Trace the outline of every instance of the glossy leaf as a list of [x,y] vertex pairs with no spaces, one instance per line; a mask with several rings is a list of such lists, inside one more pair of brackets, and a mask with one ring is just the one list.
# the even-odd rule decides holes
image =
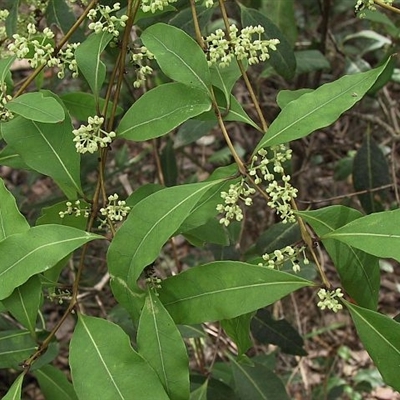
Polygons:
[[8,331],[0,331],[0,368],[8,368],[21,369],[20,364],[32,354],[34,353],[37,346],[37,344],[33,339],[29,331],[19,330],[10,330]]
[[313,92],[315,90],[308,88],[301,88],[303,89],[291,90],[283,90],[279,91],[279,92],[276,99],[278,106],[282,109],[287,106],[288,103],[297,99],[304,94]]
[[238,350],[238,356],[242,355],[253,345],[252,341],[250,337],[250,323],[255,313],[251,312],[231,319],[226,319],[221,321],[221,325],[227,335],[234,341],[237,346]]
[[[370,133],[367,133],[364,137],[362,145],[358,150],[354,158],[353,165],[353,183],[355,191],[366,191],[380,187],[391,182],[388,164],[386,159],[382,151],[372,137]],[[384,210],[383,207],[379,200],[379,196],[383,196],[386,192],[383,190],[359,194],[358,197],[361,204],[366,213],[370,213]]]
[[16,56],[10,56],[12,57],[7,57],[0,60],[0,82],[5,82],[9,83],[11,80],[11,74],[10,69],[12,65],[16,59]]
[[208,65],[204,52],[194,39],[181,30],[173,26],[162,23],[158,23],[149,27],[142,33],[141,38],[144,44],[155,56],[157,62],[162,70],[167,76],[175,81],[197,88],[204,92],[208,93],[211,81]]
[[71,371],[74,388],[79,399],[83,400],[90,399],[125,399],[146,400],[150,399],[169,400],[156,374],[150,366],[131,346],[129,337],[120,327],[106,320],[89,316],[79,315],[79,319],[70,343],[70,361]]
[[284,353],[295,355],[304,356],[308,354],[304,349],[304,342],[302,338],[293,326],[285,319],[277,320],[274,319],[269,311],[265,309],[261,309],[257,313],[251,321],[251,331],[254,338],[262,344],[273,344],[279,346]]
[[[339,274],[342,284],[345,289],[359,305],[372,309],[376,309],[378,301],[378,297],[380,284],[380,269],[378,259],[371,255],[350,246],[350,245],[331,239],[323,239],[322,241],[334,264]],[[342,206],[332,206],[317,210],[298,213],[306,222],[310,224],[314,231],[321,237],[363,216],[359,211]]]
[[165,186],[169,187],[173,186],[177,184],[178,174],[178,169],[175,151],[173,147],[173,142],[169,138],[165,146],[162,150],[160,156],[160,160],[162,172],[164,178],[164,182]]
[[254,366],[250,366],[239,363],[232,359],[231,358],[231,363],[237,391],[239,396],[241,399],[264,400],[289,400],[285,387],[280,379],[268,368],[261,364],[255,363]]
[[21,392],[23,381],[25,374],[21,373],[16,379],[8,391],[2,399],[3,400],[20,400],[21,398]]
[[276,71],[279,74],[286,79],[290,79],[294,76],[296,67],[296,60],[291,46],[287,39],[273,22],[258,10],[247,8],[241,4],[240,5],[242,27],[243,26],[254,26],[261,25],[264,29],[264,33],[260,35],[262,40],[277,39],[281,42],[277,46],[277,50],[269,52],[270,56],[269,61]]
[[65,119],[65,113],[63,108],[54,97],[45,97],[43,93],[39,92],[32,92],[23,94],[15,98],[4,106],[9,110],[29,120],[45,123],[49,123],[53,124],[61,122]]
[[219,261],[191,268],[178,275],[166,279],[162,282],[162,287],[159,291],[159,297],[177,324],[187,324],[200,323],[233,318],[256,310],[272,303],[297,289],[308,286],[314,286],[311,282],[283,272],[240,262],[228,261]]
[[140,317],[137,335],[137,342],[139,354],[144,357],[157,374],[168,395],[171,400],[187,400],[189,396],[189,362],[186,347],[181,336],[179,331],[174,322],[154,292],[150,288]]
[[400,382],[398,376],[398,371],[400,363],[400,324],[389,317],[373,311],[365,309],[345,301],[344,303],[350,313],[357,330],[359,336],[365,348],[368,352],[382,376],[384,380],[387,384],[392,386],[395,390],[400,391]]
[[31,228],[28,231],[10,236],[0,242],[0,254],[2,254],[0,262],[0,280],[2,284],[0,287],[0,300],[9,296],[15,288],[26,282],[30,277],[41,272],[45,271],[53,266],[59,261],[73,251],[82,245],[92,240],[103,237],[97,235],[88,233],[74,228],[58,225],[50,225],[50,224]]
[[94,95],[97,97],[104,82],[106,74],[106,66],[101,59],[101,55],[105,48],[114,36],[110,33],[106,32],[102,32],[98,34],[93,33],[82,43],[78,47],[75,52],[75,58],[80,71],[88,83]]
[[174,148],[178,148],[183,147],[189,144],[194,142],[210,133],[210,131],[216,126],[216,121],[204,121],[193,119],[194,120],[189,120],[184,123],[179,127],[174,139]]
[[[61,99],[72,116],[76,118],[81,121],[87,121],[88,117],[92,117],[97,114],[96,107],[96,103],[102,111],[105,105],[105,100],[101,98],[96,99],[96,97],[89,93],[81,92],[71,92],[65,94],[61,96]],[[110,116],[113,105],[113,103],[109,102],[106,116]],[[117,106],[116,110],[115,115],[120,115],[123,111],[122,107]]]
[[107,256],[110,274],[121,278],[127,282],[129,287],[135,284],[144,268],[156,259],[163,245],[177,230],[190,213],[205,192],[220,181],[207,182],[171,187],[156,192],[139,202],[131,211],[127,219],[117,232],[109,248]]
[[29,229],[29,225],[24,216],[19,212],[15,199],[5,186],[4,182],[0,177],[0,241],[13,234],[25,232]]
[[36,321],[42,298],[42,286],[38,276],[33,276],[21,286],[16,288],[11,295],[2,301],[7,310],[26,328],[30,331],[33,337],[35,337]]
[[80,178],[80,157],[74,145],[72,132],[73,128],[70,119],[66,118],[61,124],[45,124],[25,119],[21,117],[17,117],[5,124],[3,131],[3,136],[6,141],[22,158],[27,165],[38,172],[50,176],[59,185],[68,198],[75,199],[77,192],[82,193]]
[[41,390],[46,399],[69,400],[77,400],[78,398],[75,392],[71,382],[69,382],[65,374],[60,370],[56,368],[51,365],[46,365],[34,371],[34,375],[38,381]]
[[369,254],[384,258],[393,258],[400,262],[400,235],[399,231],[400,217],[400,209],[392,211],[385,211],[368,215],[357,219],[332,232],[325,235],[321,238],[326,238],[338,240],[349,245],[357,248]]
[[147,92],[136,101],[125,114],[120,123],[117,129],[118,136],[127,139],[137,141],[142,141],[152,139],[164,135],[185,121],[211,109],[211,101],[203,92],[195,88],[190,88],[186,85],[179,83],[167,83],[159,86]]
[[288,142],[303,137],[320,128],[328,126],[338,119],[341,114],[349,109],[361,99],[372,86],[386,67],[387,63],[379,67],[366,72],[345,76],[333,82],[322,85],[314,91],[303,95],[296,100],[290,102],[273,122],[266,133],[257,146],[254,153],[261,148]]

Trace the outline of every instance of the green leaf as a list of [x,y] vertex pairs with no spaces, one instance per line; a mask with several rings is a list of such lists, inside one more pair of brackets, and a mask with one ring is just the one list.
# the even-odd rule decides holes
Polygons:
[[195,88],[190,88],[186,85],[179,83],[168,83],[159,86],[147,92],[134,103],[123,117],[117,129],[118,136],[135,141],[142,141],[152,139],[164,135],[185,121],[206,111],[210,110],[211,106],[211,100],[201,91]]
[[291,90],[283,90],[279,91],[279,92],[276,99],[278,106],[282,109],[287,106],[288,103],[297,99],[304,94],[309,93],[314,91],[314,89],[306,88],[301,88],[303,89]]
[[[4,106],[9,110],[29,120],[45,123],[55,124],[61,122],[65,119],[65,113],[63,108],[55,98],[51,97],[46,97],[42,92],[32,92],[23,94],[15,98]],[[55,129],[54,125],[51,129]]]
[[256,310],[272,303],[297,289],[307,286],[313,286],[313,283],[284,272],[274,270],[241,262],[225,261],[219,261],[191,268],[178,275],[166,279],[162,282],[162,287],[159,291],[159,297],[177,324],[187,324],[200,323],[233,318]]
[[210,131],[216,126],[216,121],[202,121],[193,119],[195,120],[189,120],[185,122],[179,127],[174,139],[174,148],[178,148],[183,147],[187,145],[196,141],[202,137],[210,133]]
[[216,65],[210,67],[211,75],[211,79],[212,85],[220,89],[224,93],[226,102],[229,110],[230,105],[231,95],[232,90],[235,84],[241,75],[241,71],[240,70],[237,62],[231,62],[227,67],[223,68]]
[[101,236],[85,232],[74,228],[58,225],[50,225],[50,224],[31,228],[27,231],[22,233],[12,235],[0,242],[0,253],[2,257],[0,261],[0,281],[3,283],[0,287],[0,300],[9,296],[15,288],[23,284],[32,276],[50,268],[67,255],[82,245],[92,240],[102,238]]
[[231,319],[226,319],[221,321],[221,325],[224,330],[229,337],[234,341],[237,346],[238,350],[238,357],[242,356],[248,349],[252,347],[253,343],[250,337],[250,323],[254,315],[254,311]]
[[152,290],[148,290],[147,298],[140,317],[137,336],[138,353],[142,355],[156,372],[168,395],[171,400],[187,400],[189,396],[189,362],[186,348],[178,329],[171,317],[165,309],[159,299]]
[[294,5],[295,1],[293,0],[266,0],[261,3],[262,10],[279,28],[281,32],[284,32],[285,36],[288,40],[292,47],[294,47],[298,37],[297,26],[298,26],[296,18],[297,18]]
[[19,8],[21,1],[22,0],[14,0],[8,16],[6,20],[6,32],[8,37],[10,38],[14,35],[13,34],[17,33],[17,27],[19,12]]
[[[65,35],[76,21],[76,18],[73,12],[71,7],[64,1],[54,0],[49,0],[48,4],[46,8],[45,15],[46,21],[48,26],[55,25],[61,30],[64,35]],[[72,42],[77,42],[84,41],[80,37],[81,35],[77,34],[76,30],[72,36]]]
[[76,199],[76,193],[82,193],[80,178],[80,157],[76,150],[73,140],[72,123],[68,117],[61,124],[45,124],[25,119],[21,117],[17,117],[6,123],[3,130],[3,136],[6,141],[22,158],[27,165],[38,172],[50,176],[59,185],[68,198],[72,199]]
[[[61,96],[61,99],[72,116],[76,118],[81,121],[87,121],[88,117],[92,117],[97,114],[97,109],[96,104],[102,111],[105,105],[105,100],[101,98],[97,98],[90,93],[80,92],[70,92],[72,93],[67,93]],[[110,117],[113,106],[113,102],[108,102],[107,117]],[[122,107],[117,106],[115,115],[120,115],[123,111]]]
[[264,400],[289,400],[285,387],[280,379],[268,368],[261,364],[256,363],[252,366],[245,365],[237,362],[231,358],[231,363],[236,386],[237,393],[241,399]]
[[207,379],[203,384],[192,392],[190,394],[190,399],[188,400],[207,400],[208,381]]
[[211,79],[207,61],[204,52],[194,39],[181,30],[173,26],[162,23],[157,23],[149,27],[142,33],[141,38],[144,44],[155,56],[157,62],[164,73],[173,80],[199,89],[204,92],[209,93],[209,89],[211,84]]
[[254,338],[262,344],[273,344],[279,346],[284,353],[303,356],[307,355],[307,353],[304,349],[304,341],[295,328],[285,319],[277,320],[274,319],[269,311],[264,309],[258,311],[256,315],[251,322],[251,331]]
[[387,211],[371,214],[357,219],[334,231],[323,236],[322,239],[335,239],[373,255],[384,258],[393,258],[400,262],[400,235],[399,231],[400,219],[400,209],[392,211]]
[[20,364],[32,354],[34,353],[37,346],[37,344],[33,339],[29,331],[17,330],[11,330],[7,331],[0,331],[0,368],[12,368],[20,370],[21,368]]
[[12,385],[4,397],[2,397],[2,400],[20,400],[21,398],[21,390],[23,382],[25,375],[24,373],[21,373],[13,383]]
[[[380,282],[380,269],[378,259],[345,243],[340,242],[332,239],[323,239],[322,241],[334,264],[339,274],[342,284],[345,289],[359,305],[372,309],[376,309],[378,301]],[[299,215],[308,223],[309,223],[318,236],[322,237],[351,222],[360,218],[363,215],[357,210],[338,205],[324,208],[319,210],[300,212]]]
[[71,371],[74,388],[79,399],[83,400],[90,399],[107,399],[146,400],[150,399],[169,400],[155,372],[146,361],[136,352],[131,347],[129,336],[117,325],[106,320],[89,316],[79,315],[79,319],[70,343],[70,361]]
[[51,365],[44,365],[39,369],[35,370],[33,374],[38,381],[41,390],[46,399],[69,400],[77,400],[78,398],[71,383],[68,380],[65,374],[60,370],[56,368]]
[[15,199],[11,193],[7,189],[3,181],[0,177],[0,241],[13,234],[25,232],[30,228],[28,223],[23,215],[19,211]]
[[16,59],[16,55],[10,57],[4,58],[0,60],[0,82],[8,83],[12,82],[11,79],[11,74],[10,69],[12,65]]
[[[369,133],[367,133],[364,137],[363,143],[354,158],[353,165],[353,183],[355,191],[366,191],[380,187],[391,182],[388,164],[386,159],[382,151],[378,146]],[[359,194],[358,197],[361,204],[366,213],[370,213],[383,210],[382,204],[379,201],[379,196],[384,196],[385,191],[383,190]]]
[[372,86],[386,67],[387,63],[377,68],[366,72],[351,75],[347,75],[333,82],[325,84],[314,91],[303,95],[296,100],[290,102],[273,122],[264,136],[254,151],[254,154],[261,148],[288,142],[303,137],[320,128],[325,127],[336,121],[341,114],[346,111],[359,101]]
[[296,51],[295,54],[297,67],[296,72],[297,75],[308,73],[320,70],[330,70],[331,67],[329,62],[323,54],[318,50],[312,49],[314,50],[306,50]]
[[0,151],[0,165],[7,166],[12,167],[10,168],[18,169],[31,170],[31,168],[23,161],[21,157],[11,146],[7,145]]
[[2,302],[8,311],[26,328],[30,331],[33,337],[35,337],[36,321],[42,298],[42,286],[38,276],[33,276],[21,286],[17,287],[9,297],[5,298]]
[[239,3],[241,14],[241,18],[242,26],[254,26],[261,25],[265,30],[263,34],[261,34],[261,40],[277,39],[281,42],[277,46],[277,50],[273,51],[270,51],[270,57],[269,61],[276,71],[280,75],[289,81],[294,76],[296,67],[296,60],[291,45],[283,34],[272,21],[259,11],[251,8],[247,8]]
[[344,300],[345,307],[347,307],[355,324],[359,336],[365,348],[368,352],[382,376],[384,380],[387,384],[392,386],[395,390],[400,391],[400,383],[398,375],[398,371],[400,363],[400,324],[392,319],[386,316],[376,312],[359,307]]
[[101,55],[105,48],[114,36],[110,33],[106,32],[102,32],[98,34],[94,33],[89,36],[83,43],[79,45],[75,52],[75,58],[80,71],[88,83],[93,93],[96,97],[99,96],[100,91],[105,79],[106,73],[106,66],[101,60]]
[[173,147],[173,143],[171,139],[168,139],[166,145],[162,150],[160,156],[160,160],[162,173],[164,178],[164,184],[168,187],[173,186],[177,184],[178,174],[178,168],[177,164],[175,151]]
[[109,270],[111,276],[119,277],[126,281],[129,287],[135,285],[143,269],[156,259],[162,247],[169,238],[175,233],[205,192],[210,188],[221,181],[215,181],[184,185],[159,190],[141,201],[132,209],[127,219],[117,232],[109,248],[107,255]]

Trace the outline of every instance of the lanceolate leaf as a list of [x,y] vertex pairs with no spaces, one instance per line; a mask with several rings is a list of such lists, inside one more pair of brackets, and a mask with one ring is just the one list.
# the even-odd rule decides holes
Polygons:
[[195,88],[191,88],[181,83],[167,83],[159,86],[147,92],[136,101],[127,112],[122,119],[117,129],[117,136],[136,141],[144,141],[164,135],[185,121],[211,109],[211,101],[205,93]]
[[33,337],[35,337],[36,321],[42,297],[42,286],[38,276],[32,276],[26,283],[21,286],[16,288],[10,296],[3,300],[3,304],[10,313],[25,327],[30,331]]
[[7,393],[3,398],[2,396],[2,400],[20,400],[21,398],[21,391],[23,380],[26,374],[22,373],[21,373],[13,383]]
[[23,215],[19,211],[15,199],[10,192],[6,188],[2,179],[0,179],[0,241],[13,234],[23,232],[29,230],[29,225]]
[[178,275],[168,278],[163,281],[159,294],[160,299],[177,324],[187,324],[200,323],[233,318],[243,314],[251,312],[268,305],[296,290],[306,286],[313,286],[312,282],[305,280],[294,275],[262,267],[240,262],[226,261],[220,261],[192,268]]
[[384,258],[393,258],[400,262],[400,234],[399,230],[400,222],[400,209],[392,211],[386,211],[372,214],[359,218],[336,230],[323,236],[322,238],[335,239],[373,255]]
[[145,267],[156,259],[163,245],[177,230],[206,191],[213,186],[219,184],[220,180],[215,181],[184,185],[168,188],[155,192],[138,203],[131,211],[127,219],[118,231],[109,248],[107,256],[110,274],[121,278],[127,282],[128,286],[135,285],[138,278]]
[[400,323],[393,320],[386,316],[376,312],[362,308],[345,301],[344,303],[348,309],[355,324],[357,331],[364,346],[370,355],[381,374],[384,380],[387,384],[392,386],[395,390],[400,391],[400,383],[398,374],[400,363]]
[[113,37],[112,33],[104,32],[98,33],[100,34],[93,33],[76,49],[75,56],[79,69],[87,81],[94,95],[98,96],[105,79],[106,73],[106,66],[101,60],[101,55],[105,48]]
[[144,358],[132,349],[128,335],[117,325],[103,319],[80,315],[70,345],[70,364],[74,388],[79,399],[97,399],[146,400],[150,399],[165,400],[169,399],[162,386],[156,374]]
[[31,228],[28,231],[10,236],[0,242],[0,253],[2,256],[0,260],[0,300],[9,296],[15,288],[27,281],[31,276],[47,270],[52,267],[59,261],[80,246],[92,240],[103,237],[97,235],[88,233],[77,229],[65,226],[48,224]]
[[8,368],[21,369],[20,364],[34,352],[37,344],[31,335],[29,331],[17,330],[11,330],[9,331],[0,331],[0,368]]
[[[380,269],[378,259],[370,254],[353,247],[346,243],[331,239],[323,239],[322,241],[332,260],[339,274],[342,284],[345,289],[360,306],[376,310],[380,284]],[[359,219],[362,215],[359,211],[342,206],[332,206],[317,210],[298,213],[304,220],[309,223],[317,234],[321,237],[355,220]]]
[[257,363],[253,366],[244,365],[235,361],[232,357],[231,359],[231,363],[237,391],[239,395],[240,399],[265,400],[289,400],[288,396],[282,381],[269,369],[263,365]]
[[51,365],[45,365],[39,369],[35,370],[33,374],[34,374],[38,381],[42,392],[47,399],[68,400],[77,400],[78,398],[75,393],[74,389],[72,385],[68,380],[65,374],[60,370],[56,368]]
[[[362,191],[374,189],[387,184],[391,182],[388,165],[384,155],[382,151],[368,132],[365,136],[362,145],[354,158],[353,167],[353,179],[354,189],[357,191]],[[384,191],[382,189],[381,191],[377,191],[359,194],[358,197],[366,213],[370,213],[384,210],[378,199],[378,195],[384,195]]]
[[385,69],[387,62],[381,66],[375,69],[366,72],[345,76],[331,83],[324,84],[313,92],[304,94],[296,100],[292,101],[283,109],[279,115],[270,126],[268,130],[257,146],[254,152],[255,153],[261,148],[288,142],[305,136],[319,128],[325,127],[336,121],[341,114],[350,108],[361,99]]
[[162,23],[158,23],[149,27],[142,33],[141,38],[144,44],[154,55],[163,72],[169,77],[174,80],[199,89],[208,94],[211,81],[209,69],[205,55],[200,46],[188,35],[183,31],[173,26]]
[[254,315],[254,311],[231,319],[222,320],[221,325],[227,335],[234,341],[238,348],[238,356],[242,356],[252,345],[252,341],[250,337],[250,323]]
[[296,68],[296,60],[290,44],[282,33],[274,23],[262,13],[256,9],[247,8],[240,3],[242,26],[254,26],[261,25],[265,31],[261,36],[262,40],[274,39],[276,38],[280,40],[280,42],[277,46],[277,50],[273,51],[270,51],[270,63],[280,75],[286,79],[290,79],[294,76]]
[[153,291],[150,289],[140,318],[137,335],[137,342],[139,354],[142,355],[156,372],[168,395],[171,400],[187,400],[189,396],[189,362],[186,348],[179,331],[171,317]]
[[30,93],[25,93],[9,102],[4,106],[14,113],[22,116],[27,119],[39,122],[54,124],[63,121],[65,117],[65,113],[63,108],[55,98],[51,97],[46,97],[40,92],[34,92]]
[[11,75],[10,70],[11,66],[16,59],[16,55],[11,57],[5,58],[0,60],[0,82],[7,82],[11,79]]
[[59,185],[68,198],[72,199],[76,198],[76,193],[82,193],[80,181],[80,158],[74,145],[72,132],[73,128],[70,119],[66,118],[61,124],[46,124],[33,121],[20,117],[16,117],[4,125],[3,136],[6,141],[22,158],[27,165],[38,172],[50,176]]

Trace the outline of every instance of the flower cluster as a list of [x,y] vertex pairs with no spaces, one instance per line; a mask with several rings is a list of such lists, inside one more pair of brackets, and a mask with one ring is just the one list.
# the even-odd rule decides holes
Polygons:
[[7,38],[7,34],[6,29],[5,22],[9,14],[9,11],[4,9],[5,10],[0,10],[0,42],[2,42]]
[[[209,60],[209,65],[217,64],[222,68],[228,66],[235,57],[239,60],[247,59],[250,65],[265,61],[270,57],[269,50],[276,50],[276,46],[280,43],[278,39],[263,40],[261,37],[264,32],[264,28],[259,25],[254,27],[250,26],[243,28],[240,32],[234,24],[230,26],[228,35],[221,29],[216,30],[215,32],[206,37],[205,41],[207,45],[207,52]],[[253,39],[254,34],[257,38]]]
[[67,207],[66,211],[60,211],[59,214],[60,218],[64,218],[67,215],[74,215],[78,217],[82,215],[86,218],[88,218],[90,214],[90,209],[87,207],[81,208],[80,200],[76,200],[78,201],[75,201],[74,205],[69,201],[65,203]]
[[[376,10],[376,8],[374,0],[357,0],[355,7],[356,12],[362,11],[366,9],[374,11]],[[394,0],[384,0],[384,3],[391,5],[392,5],[393,1]]]
[[249,206],[252,205],[252,199],[253,198],[249,197],[255,193],[255,189],[250,187],[243,178],[241,181],[236,184],[231,184],[228,192],[221,192],[221,196],[224,201],[224,204],[218,204],[216,208],[219,213],[226,213],[224,217],[220,219],[220,223],[226,226],[228,226],[232,220],[241,221],[243,218],[243,214],[242,210],[238,204],[239,200],[243,201],[245,205]]
[[0,121],[8,121],[14,118],[14,114],[5,107],[5,106],[8,102],[12,100],[12,96],[7,94],[7,88],[5,83],[4,82],[1,86],[0,91]]
[[[291,205],[291,200],[297,196],[297,189],[292,186],[290,182],[290,176],[286,174],[283,167],[283,163],[291,159],[292,151],[284,145],[272,146],[270,151],[273,155],[269,157],[268,151],[264,149],[259,149],[258,154],[253,157],[251,165],[249,169],[249,175],[254,177],[254,182],[258,185],[264,181],[268,183],[266,191],[270,199],[268,206],[276,210],[282,220],[283,223],[291,222],[295,222],[295,217]],[[281,178],[279,182],[276,179],[276,174],[279,174]]]
[[99,147],[102,148],[106,147],[112,142],[113,137],[115,139],[116,133],[112,131],[111,132],[107,132],[101,129],[101,127],[104,122],[104,117],[93,116],[88,118],[88,125],[82,125],[77,129],[73,130],[74,137],[73,141],[77,143],[75,145],[77,152],[83,154],[87,152],[93,153],[99,149]]
[[53,66],[58,63],[55,61],[53,56],[54,52],[54,34],[48,27],[44,28],[43,32],[38,32],[34,24],[30,22],[27,26],[27,37],[16,34],[13,35],[14,42],[8,45],[8,49],[11,53],[16,55],[20,59],[27,58],[32,68],[47,64],[49,66]]
[[143,86],[146,80],[146,77],[152,74],[153,70],[150,66],[146,64],[146,60],[150,60],[154,59],[154,55],[144,46],[141,46],[137,52],[132,53],[131,58],[132,63],[137,66],[136,73],[136,79],[133,84],[134,88],[139,88]]
[[335,312],[342,309],[343,308],[342,304],[339,303],[338,299],[342,298],[343,297],[343,293],[342,293],[340,288],[335,289],[337,290],[328,291],[325,289],[320,289],[318,292],[318,296],[320,300],[317,305],[321,310],[328,309],[329,309]]
[[87,17],[92,21],[88,26],[89,29],[94,31],[95,33],[108,32],[112,34],[116,37],[120,36],[119,35],[119,29],[125,27],[128,19],[128,15],[122,15],[119,17],[110,14],[120,10],[120,3],[116,2],[111,9],[111,7],[98,4],[96,7],[90,10]]
[[122,221],[128,214],[131,209],[129,206],[127,206],[125,201],[119,200],[119,196],[117,194],[113,194],[108,197],[108,202],[107,206],[100,209],[101,216],[107,217],[101,221],[100,228],[106,226],[109,222],[113,223]]
[[158,10],[162,11],[162,10],[170,4],[173,3],[177,2],[177,0],[142,0],[141,4],[141,8],[144,13],[149,12],[154,13]]
[[[290,261],[292,264],[292,268],[295,273],[300,271],[299,259],[302,255],[304,264],[309,264],[309,261],[305,253],[305,246],[297,247],[287,246],[280,250],[276,250],[271,254],[264,254],[262,257],[265,262],[266,262],[265,267],[266,266],[272,269],[280,269],[286,261]],[[260,267],[265,265],[262,263],[260,263]]]
[[80,43],[73,43],[65,45],[66,47],[58,52],[58,57],[54,59],[56,60],[55,65],[60,69],[57,75],[59,79],[63,79],[65,75],[65,71],[66,67],[71,71],[73,79],[74,78],[78,77],[79,71],[78,73],[78,68],[77,63],[75,57],[75,52],[78,47]]

